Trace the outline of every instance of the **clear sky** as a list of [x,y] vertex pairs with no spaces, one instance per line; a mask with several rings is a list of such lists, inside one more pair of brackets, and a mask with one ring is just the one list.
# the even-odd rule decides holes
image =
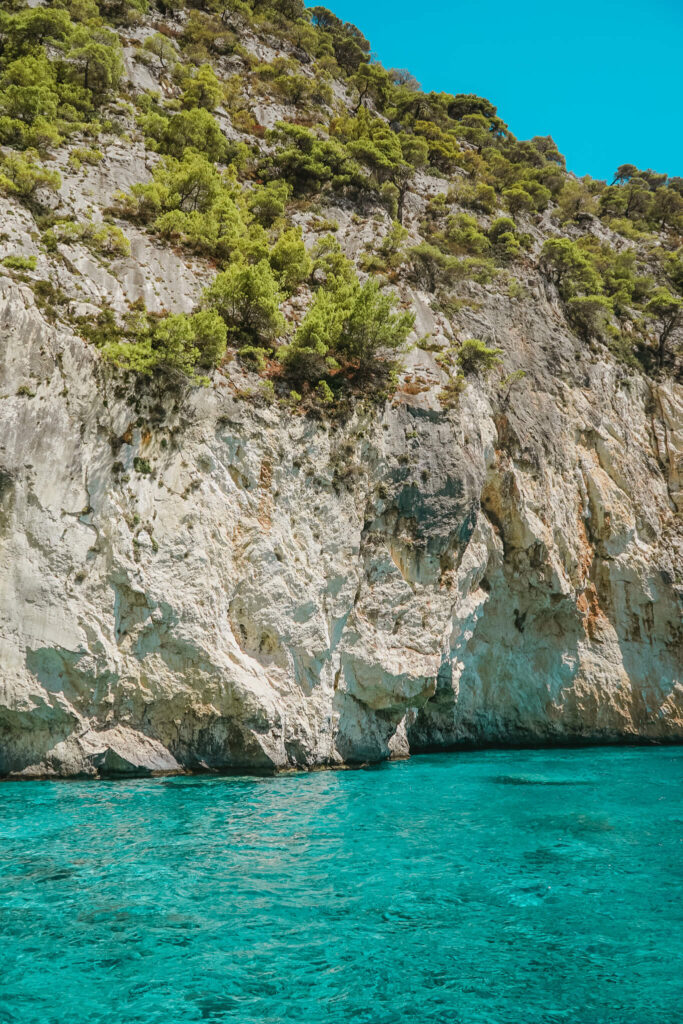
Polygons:
[[490,99],[515,135],[521,138],[551,134],[567,159],[568,170],[610,180],[617,165],[627,162],[673,175],[683,175],[683,0],[527,0],[523,3],[501,0],[322,0],[338,16],[357,25],[368,38],[378,59],[387,67],[408,67],[426,91],[473,92]]

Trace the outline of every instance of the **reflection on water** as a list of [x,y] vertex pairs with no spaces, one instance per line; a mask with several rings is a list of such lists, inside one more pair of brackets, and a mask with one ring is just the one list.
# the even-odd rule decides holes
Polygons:
[[414,1024],[519,1024],[660,1024],[681,1019],[683,993],[682,750],[602,750],[474,753],[416,758],[377,770],[260,778],[182,778],[121,782],[31,783],[0,786],[0,933],[4,939],[0,988],[0,1024],[192,1024],[203,1021],[273,1024]]

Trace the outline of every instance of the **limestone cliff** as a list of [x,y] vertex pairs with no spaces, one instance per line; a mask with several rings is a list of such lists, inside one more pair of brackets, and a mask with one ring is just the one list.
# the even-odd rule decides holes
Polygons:
[[[587,346],[568,326],[556,288],[537,267],[542,238],[553,230],[549,213],[528,227],[534,239],[514,293],[494,282],[466,284],[457,329],[460,336],[485,337],[502,349],[503,367],[494,377],[470,376],[456,404],[443,400],[448,377],[438,353],[453,344],[453,327],[412,279],[396,285],[418,315],[414,342],[429,331],[430,343],[407,353],[394,395],[380,404],[360,401],[344,416],[307,416],[259,394],[257,377],[233,359],[214,372],[208,388],[177,380],[172,387],[116,371],[59,313],[51,322],[30,283],[5,270],[0,278],[0,774],[26,775],[341,765],[458,746],[679,740],[683,739],[681,486],[683,393],[675,381],[624,368],[604,346]],[[154,240],[139,227],[124,224],[132,252],[104,263],[78,244],[62,245],[59,265],[39,247],[30,210],[5,198],[0,258],[19,251],[55,282],[73,312],[92,316],[105,302],[116,311],[143,297],[149,309],[189,310],[210,276],[210,267]],[[148,158],[131,127],[132,144],[111,142],[100,165],[74,171],[62,156],[60,204],[100,216],[116,189],[150,177]],[[391,227],[387,214],[359,218],[351,203],[329,201],[322,213],[337,220],[342,248],[352,256]],[[407,192],[404,221],[415,241],[427,199],[447,187],[441,179],[420,172]],[[303,214],[304,238],[313,238]]]

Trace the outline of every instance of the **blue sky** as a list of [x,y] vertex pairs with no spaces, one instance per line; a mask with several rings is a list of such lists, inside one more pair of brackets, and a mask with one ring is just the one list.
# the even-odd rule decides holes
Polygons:
[[527,0],[522,4],[504,0],[327,0],[326,5],[338,16],[357,25],[369,39],[378,58],[384,65],[411,69],[425,90],[477,93],[491,100],[511,129],[519,138],[552,134],[573,172],[610,180],[617,165],[627,162],[673,175],[683,175],[683,0]]

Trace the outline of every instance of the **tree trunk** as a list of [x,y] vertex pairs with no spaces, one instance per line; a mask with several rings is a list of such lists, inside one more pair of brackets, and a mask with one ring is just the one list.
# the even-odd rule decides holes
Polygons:
[[359,95],[359,99],[357,104],[353,110],[354,116],[357,115],[360,109],[363,104],[363,101],[368,91],[367,85]]
[[666,349],[666,344],[678,321],[678,312],[668,320],[664,322],[664,328],[659,338],[658,351],[658,366],[661,371],[663,369]]
[[403,225],[403,218],[405,199],[407,188],[399,188],[399,193],[397,205],[397,220],[399,224]]

